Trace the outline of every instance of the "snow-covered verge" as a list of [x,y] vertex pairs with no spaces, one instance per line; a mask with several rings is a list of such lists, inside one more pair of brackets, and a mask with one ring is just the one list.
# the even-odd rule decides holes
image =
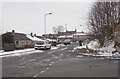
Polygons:
[[43,52],[42,50],[37,50],[37,51],[33,48],[29,48],[31,49],[27,49],[17,50],[5,52],[0,53],[0,57],[5,57],[12,56],[16,56],[27,55],[32,53]]
[[52,46],[51,49],[52,50],[58,49],[60,47]]
[[[116,52],[116,48],[114,48],[114,42],[109,42],[106,46],[102,47],[100,47],[100,45],[99,41],[95,40],[93,41],[91,41],[87,44],[83,46],[78,46],[73,49],[73,51],[78,50],[80,50],[79,53],[80,54],[94,56],[103,56],[103,57],[105,56],[114,57],[112,56],[116,57],[120,57],[120,52]],[[84,49],[88,52],[85,53],[81,52],[82,49]]]
[[[5,50],[1,50],[0,53],[0,58],[3,57],[17,56],[21,56],[35,53],[40,53],[45,51],[43,50],[35,50],[34,48],[30,48],[28,49],[24,49],[11,51],[5,52],[3,51]],[[58,49],[59,47],[52,46],[51,49],[52,50]]]
[[57,47],[62,47],[66,45],[63,44],[58,44]]

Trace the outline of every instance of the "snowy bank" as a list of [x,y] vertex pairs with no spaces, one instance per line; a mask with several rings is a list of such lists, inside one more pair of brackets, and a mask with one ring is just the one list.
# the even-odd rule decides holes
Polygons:
[[[120,56],[120,53],[119,52],[114,52],[115,51],[117,50],[114,48],[114,42],[110,42],[106,46],[103,47],[100,47],[100,44],[99,41],[95,40],[94,41],[90,41],[89,44],[87,44],[83,46],[78,46],[73,49],[74,53],[76,50],[79,50],[79,52],[76,53],[81,53],[86,55],[93,55],[93,56]],[[85,53],[82,51],[84,49]],[[113,52],[114,52],[114,53]]]
[[29,49],[16,50],[7,52],[0,53],[0,57],[4,57],[13,56],[18,56],[25,55],[38,52],[44,52],[40,50],[38,51],[37,51],[33,48],[31,48]]

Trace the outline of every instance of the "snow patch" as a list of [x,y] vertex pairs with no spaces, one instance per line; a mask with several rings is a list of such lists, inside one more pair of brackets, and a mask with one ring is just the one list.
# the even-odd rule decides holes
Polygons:
[[108,57],[112,57],[112,56],[116,57],[120,57],[120,53],[118,52],[113,53],[113,51],[117,50],[114,48],[114,42],[110,41],[106,46],[100,48],[100,44],[98,40],[93,40],[95,41],[90,41],[90,43],[83,46],[78,46],[73,49],[74,52],[76,49],[81,49],[85,48],[86,50],[89,49],[94,51],[98,51],[97,52],[96,54],[88,54],[87,52],[82,55],[87,55],[90,56],[88,55],[97,56],[101,56],[106,57],[104,56]]
[[58,44],[57,47],[62,47],[66,45],[63,44]]
[[56,47],[52,46],[51,49],[52,50],[58,49],[60,47]]
[[33,41],[43,41],[43,40],[38,38],[34,36],[28,35],[25,36]]
[[4,57],[13,56],[19,56],[26,55],[34,53],[43,52],[42,50],[36,50],[33,48],[28,49],[17,50],[6,52],[0,53],[0,57]]

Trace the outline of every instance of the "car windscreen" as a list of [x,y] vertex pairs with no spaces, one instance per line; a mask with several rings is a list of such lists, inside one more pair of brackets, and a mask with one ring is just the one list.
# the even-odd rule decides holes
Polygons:
[[38,45],[43,45],[44,43],[44,41],[40,41],[35,43]]

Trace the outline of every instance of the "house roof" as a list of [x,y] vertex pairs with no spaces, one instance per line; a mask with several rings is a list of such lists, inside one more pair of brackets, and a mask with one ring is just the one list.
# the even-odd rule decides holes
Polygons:
[[63,36],[59,36],[58,38],[73,38],[73,35],[61,35]]
[[82,32],[78,32],[73,35],[88,35],[86,33]]
[[20,33],[14,33],[14,39],[17,40],[30,40],[30,39],[26,37],[26,34]]
[[43,41],[43,40],[35,36],[27,35],[25,36],[33,41]]

